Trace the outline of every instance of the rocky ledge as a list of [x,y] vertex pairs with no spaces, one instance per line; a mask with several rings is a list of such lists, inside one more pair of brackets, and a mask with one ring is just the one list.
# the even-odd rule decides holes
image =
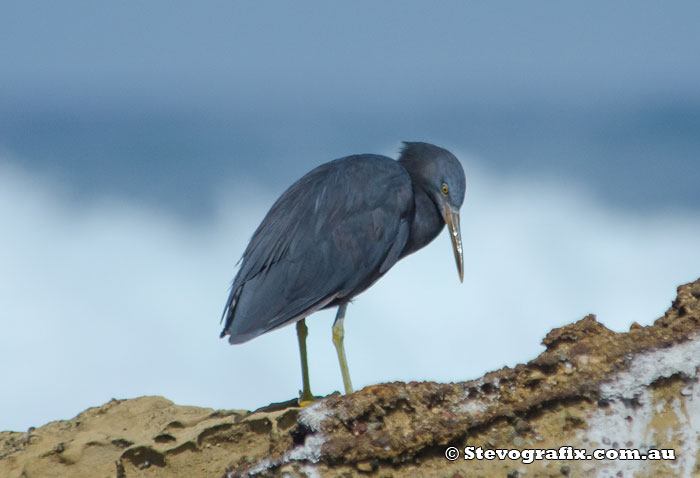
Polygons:
[[[415,477],[458,478],[462,477],[673,476],[699,476],[700,390],[697,377],[700,364],[700,280],[678,288],[678,295],[665,315],[646,328],[634,323],[626,333],[612,332],[590,315],[577,322],[551,331],[543,340],[546,350],[529,363],[491,372],[476,380],[446,384],[423,382],[378,384],[347,396],[332,395],[302,410],[291,402],[272,405],[253,412],[178,406],[160,396],[115,401],[87,410],[71,420],[53,422],[25,433],[0,432],[0,476],[14,477],[243,477]],[[541,459],[464,459],[480,449],[544,450]],[[573,460],[573,449],[589,455],[596,450],[635,450],[649,459]],[[653,460],[655,450],[664,450],[663,459]]]

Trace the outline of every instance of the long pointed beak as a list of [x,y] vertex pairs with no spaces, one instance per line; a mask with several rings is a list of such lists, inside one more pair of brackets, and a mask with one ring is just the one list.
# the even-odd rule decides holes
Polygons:
[[458,210],[454,210],[445,202],[443,205],[443,217],[448,227],[453,248],[456,263],[460,280],[460,282],[463,282],[463,255],[461,235],[460,224],[460,216]]

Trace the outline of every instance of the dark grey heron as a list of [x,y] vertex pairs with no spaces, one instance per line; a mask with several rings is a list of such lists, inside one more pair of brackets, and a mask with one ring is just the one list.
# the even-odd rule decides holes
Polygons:
[[243,255],[222,316],[225,323],[221,337],[228,335],[230,344],[243,343],[265,333],[296,322],[301,359],[303,387],[299,402],[303,404],[313,401],[309,380],[306,349],[307,328],[304,319],[318,310],[339,307],[332,329],[346,394],[353,393],[343,344],[345,312],[349,301],[368,288],[381,277],[399,260],[430,243],[447,223],[460,280],[463,281],[463,259],[459,218],[459,211],[464,199],[466,184],[463,168],[455,156],[445,149],[424,142],[405,142],[398,161],[381,155],[365,154],[340,158],[315,168],[289,187],[274,204],[254,233]]

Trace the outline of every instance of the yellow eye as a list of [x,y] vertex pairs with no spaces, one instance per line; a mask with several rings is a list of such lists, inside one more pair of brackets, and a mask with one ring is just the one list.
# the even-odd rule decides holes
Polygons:
[[442,184],[441,190],[444,195],[447,195],[449,191],[448,186],[446,184]]

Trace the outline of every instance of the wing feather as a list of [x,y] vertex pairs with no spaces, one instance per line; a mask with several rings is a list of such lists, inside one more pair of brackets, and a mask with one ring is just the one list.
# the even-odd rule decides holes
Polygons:
[[245,251],[222,317],[226,321],[222,335],[230,335],[230,343],[239,343],[299,319],[336,301],[349,299],[371,285],[397,261],[407,241],[413,209],[412,188],[409,175],[398,162],[386,157],[374,155],[361,155],[338,159],[316,168],[294,184],[277,200],[255,232]]

